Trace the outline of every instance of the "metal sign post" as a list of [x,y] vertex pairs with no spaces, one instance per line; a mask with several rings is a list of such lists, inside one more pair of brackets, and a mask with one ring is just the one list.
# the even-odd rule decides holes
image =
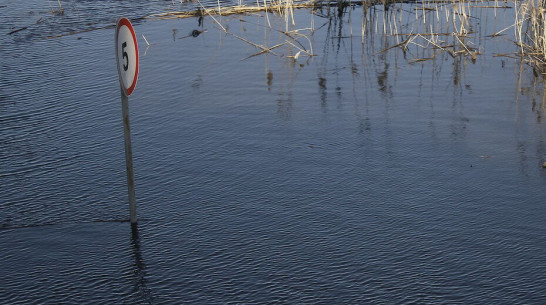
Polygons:
[[130,221],[134,226],[137,222],[136,201],[134,186],[134,179],[132,159],[132,153],[130,131],[129,108],[128,98],[134,90],[137,82],[139,61],[137,40],[134,30],[130,22],[127,18],[122,18],[117,22],[115,41],[117,66],[120,84],[123,122],[124,130],[125,146],[126,168],[130,210]]

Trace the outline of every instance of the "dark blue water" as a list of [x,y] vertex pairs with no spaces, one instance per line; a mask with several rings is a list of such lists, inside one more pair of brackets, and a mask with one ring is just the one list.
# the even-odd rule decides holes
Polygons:
[[[263,15],[219,17],[231,34],[224,33],[210,17],[200,26],[197,19],[134,22],[141,53],[139,83],[130,100],[134,164],[139,223],[135,231],[129,224],[120,98],[114,52],[114,29],[107,28],[51,39],[43,37],[71,32],[55,18],[75,18],[74,14],[100,5],[94,24],[107,25],[121,12],[140,16],[173,6],[171,1],[116,3],[110,12],[103,12],[108,3],[76,1],[66,4],[65,16],[48,15],[47,8],[21,8],[49,18],[54,26],[33,28],[6,35],[15,27],[2,20],[0,92],[0,304],[536,304],[546,303],[546,173],[541,164],[546,160],[544,85],[520,59],[494,55],[516,51],[509,39],[484,38],[512,19],[513,9],[493,11],[481,8],[474,13],[482,18],[474,24],[481,53],[475,62],[467,55],[454,58],[444,52],[425,62],[436,51],[412,45],[406,55],[398,48],[380,52],[397,43],[396,37],[382,34],[382,9],[368,13],[368,24],[362,39],[362,7],[321,18],[326,12],[296,11],[296,27],[309,37],[298,41],[317,56],[289,58],[300,51],[287,43],[273,52],[248,58],[261,50],[230,34],[267,47],[286,41],[284,17],[270,15],[271,31]],[[12,12],[13,2],[2,1],[2,15],[32,21]],[[196,38],[186,36],[195,29],[208,30]],[[400,5],[400,12],[414,10],[412,5]],[[71,22],[73,28],[88,29],[84,24]],[[313,35],[305,27],[317,28]],[[152,44],[147,48],[142,35]],[[133,11],[122,5],[136,5]]]

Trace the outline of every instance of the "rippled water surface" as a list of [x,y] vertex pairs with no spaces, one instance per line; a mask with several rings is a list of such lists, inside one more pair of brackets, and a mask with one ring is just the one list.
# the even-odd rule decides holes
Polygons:
[[[382,6],[370,13],[357,6],[339,12],[295,10],[295,25],[303,35],[298,46],[286,44],[265,55],[254,45],[271,46],[286,41],[284,16],[259,14],[216,17],[228,34],[211,17],[167,20],[140,19],[134,22],[140,46],[140,78],[134,94],[129,98],[139,224],[134,230],[129,224],[120,95],[115,63],[113,22],[122,15],[136,19],[151,14],[185,7],[171,1],[64,1],[65,15],[52,14],[56,1],[31,1],[24,7],[17,1],[1,1],[0,6],[0,180],[0,304],[545,304],[546,296],[546,171],[541,167],[546,158],[544,85],[520,59],[497,55],[516,51],[509,39],[486,37],[513,22],[513,9],[477,9],[474,27],[481,54],[476,58],[439,53],[427,61],[433,51],[414,46],[404,55],[401,48],[386,49],[397,44],[395,36],[381,34],[382,18],[368,20],[362,36],[362,16],[385,16]],[[415,4],[399,5],[399,12],[414,12]],[[187,36],[195,29],[207,30],[196,38]],[[297,50],[312,50],[313,58]]]

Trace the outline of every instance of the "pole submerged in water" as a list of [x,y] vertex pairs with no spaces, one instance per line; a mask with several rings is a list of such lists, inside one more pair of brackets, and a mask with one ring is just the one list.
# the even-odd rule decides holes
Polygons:
[[133,225],[137,223],[136,202],[135,190],[134,185],[134,177],[132,157],[132,149],[130,131],[129,109],[128,104],[128,97],[124,94],[122,89],[121,95],[122,107],[122,111],[124,131],[125,148],[126,168],[128,191],[129,202],[130,210],[130,221]]
[[120,85],[125,144],[126,169],[130,211],[130,221],[133,226],[137,223],[136,203],[132,157],[132,150],[130,132],[129,107],[128,98],[134,90],[138,79],[139,62],[138,47],[135,31],[130,22],[127,18],[120,18],[117,23],[115,41],[117,67],[118,71]]

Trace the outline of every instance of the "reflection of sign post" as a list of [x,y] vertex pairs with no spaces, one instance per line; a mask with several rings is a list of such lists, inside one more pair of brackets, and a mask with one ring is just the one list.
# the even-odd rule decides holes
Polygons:
[[136,201],[134,187],[134,180],[132,160],[132,154],[130,132],[128,98],[134,90],[137,82],[139,61],[137,40],[134,30],[130,22],[127,18],[121,18],[117,23],[115,39],[117,66],[120,84],[125,142],[126,165],[130,210],[130,220],[132,224],[136,224],[137,220],[136,207]]

